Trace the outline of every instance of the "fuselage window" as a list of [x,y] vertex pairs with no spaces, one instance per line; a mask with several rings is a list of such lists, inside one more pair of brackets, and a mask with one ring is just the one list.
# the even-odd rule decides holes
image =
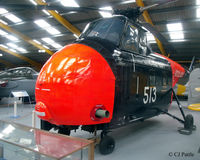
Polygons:
[[125,34],[124,38],[122,42],[123,49],[133,52],[136,52],[137,54],[138,39],[138,29],[132,25],[128,25],[127,30]]

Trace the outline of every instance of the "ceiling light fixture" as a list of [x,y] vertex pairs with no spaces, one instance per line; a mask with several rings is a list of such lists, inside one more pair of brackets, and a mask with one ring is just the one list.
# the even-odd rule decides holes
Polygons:
[[0,14],[4,14],[9,12],[5,9],[3,8],[2,8],[0,8]]
[[[102,17],[107,18],[112,16],[113,15],[109,12],[103,11],[99,11],[99,13],[100,13]],[[101,9],[104,10],[112,11],[112,7],[111,6],[107,6],[107,7],[98,8],[101,10]]]
[[52,39],[48,38],[42,38],[43,41],[49,44],[54,43],[54,41]]
[[39,44],[40,44],[42,43],[34,39],[33,41]]
[[27,50],[23,48],[19,47],[15,49],[17,49],[17,50],[23,53],[27,53]]
[[72,7],[80,7],[78,3],[74,0],[61,0],[60,2],[63,6]]
[[0,44],[1,47],[8,49],[8,47],[2,44]]
[[57,43],[54,43],[50,45],[53,46],[53,47],[59,49],[63,47],[61,45]]
[[50,15],[50,13],[48,11],[44,10],[42,10],[46,15]]
[[33,0],[29,0],[32,4],[37,5],[37,3]]
[[172,24],[167,24],[167,27],[168,31],[182,31],[183,30],[182,23],[170,23]]
[[56,29],[52,27],[50,27],[46,29],[46,31],[53,35],[57,34],[61,34],[59,33],[61,32]]
[[14,49],[8,49],[11,51],[16,53],[17,51]]
[[6,25],[8,25],[8,23],[2,20],[0,20],[0,22]]
[[45,53],[45,50],[38,50],[39,53]]
[[18,38],[15,37],[11,35],[6,35],[5,37],[9,39],[10,40],[14,41],[18,41]]
[[42,28],[45,27],[50,27],[50,24],[45,21],[46,20],[40,19],[39,20],[35,20],[34,23],[35,23]]
[[0,29],[0,35],[4,36],[8,34],[8,33]]
[[196,17],[199,18],[200,18],[200,8],[196,9]]
[[200,5],[200,0],[196,0],[196,5]]
[[129,0],[121,2],[121,4],[126,4],[133,3],[137,2],[134,0]]
[[184,39],[184,36],[183,32],[172,32],[174,33],[170,33],[170,38],[173,39],[178,39],[181,40],[179,39]]
[[18,46],[16,44],[12,43],[7,43],[7,46],[14,48],[18,48]]
[[182,33],[183,29],[182,23],[170,23],[172,24],[167,24],[167,28],[169,32],[169,35],[171,39],[180,39],[178,40],[183,39],[184,39],[184,35],[183,31]]
[[8,13],[10,14],[6,14],[5,17],[11,21],[15,23],[21,22],[22,20],[16,16],[12,14]]

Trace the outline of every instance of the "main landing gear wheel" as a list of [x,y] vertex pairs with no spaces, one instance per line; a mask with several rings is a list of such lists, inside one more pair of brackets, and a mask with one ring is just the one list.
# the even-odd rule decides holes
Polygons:
[[44,130],[48,131],[53,128],[52,124],[47,121],[43,120],[41,120],[41,129]]
[[192,130],[194,125],[194,119],[192,115],[191,114],[187,114],[189,115],[186,115],[184,124],[184,128],[188,130]]
[[69,136],[71,132],[70,131],[68,128],[59,128],[58,131],[59,135],[60,134],[68,135]]
[[189,114],[185,116],[184,127],[185,128],[181,128],[177,131],[180,131],[178,132],[185,135],[189,135],[193,133],[191,132],[194,130],[196,130],[196,126],[194,124],[194,119],[192,115],[190,114]]
[[103,136],[105,137],[101,138],[101,140],[99,144],[99,149],[100,153],[104,155],[112,153],[115,147],[115,142],[113,138],[109,136]]

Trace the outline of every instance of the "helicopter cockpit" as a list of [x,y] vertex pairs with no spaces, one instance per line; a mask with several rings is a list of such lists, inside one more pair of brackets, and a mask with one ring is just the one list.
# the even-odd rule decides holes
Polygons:
[[80,38],[93,38],[110,41],[110,42],[118,46],[120,42],[122,33],[123,33],[124,27],[126,23],[126,19],[124,17],[120,16],[115,16],[111,18],[103,18],[92,22],[87,25],[83,32],[83,33]]
[[103,18],[92,22],[87,25],[79,39],[91,39],[104,41],[105,44],[108,40],[110,42],[117,47],[119,47],[123,50],[125,50],[129,52],[143,54],[141,55],[146,55],[147,53],[148,48],[146,34],[144,29],[143,29],[138,25],[131,22],[124,16],[114,16],[110,18]]

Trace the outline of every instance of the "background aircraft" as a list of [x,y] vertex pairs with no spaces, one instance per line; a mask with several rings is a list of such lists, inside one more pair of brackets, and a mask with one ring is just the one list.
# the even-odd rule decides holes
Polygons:
[[38,74],[39,73],[29,67],[16,67],[18,68],[14,68],[3,71],[0,72],[0,98],[7,97],[11,96],[11,92],[14,91],[20,91],[24,90],[27,91],[27,92],[33,101],[35,98],[35,85]]

